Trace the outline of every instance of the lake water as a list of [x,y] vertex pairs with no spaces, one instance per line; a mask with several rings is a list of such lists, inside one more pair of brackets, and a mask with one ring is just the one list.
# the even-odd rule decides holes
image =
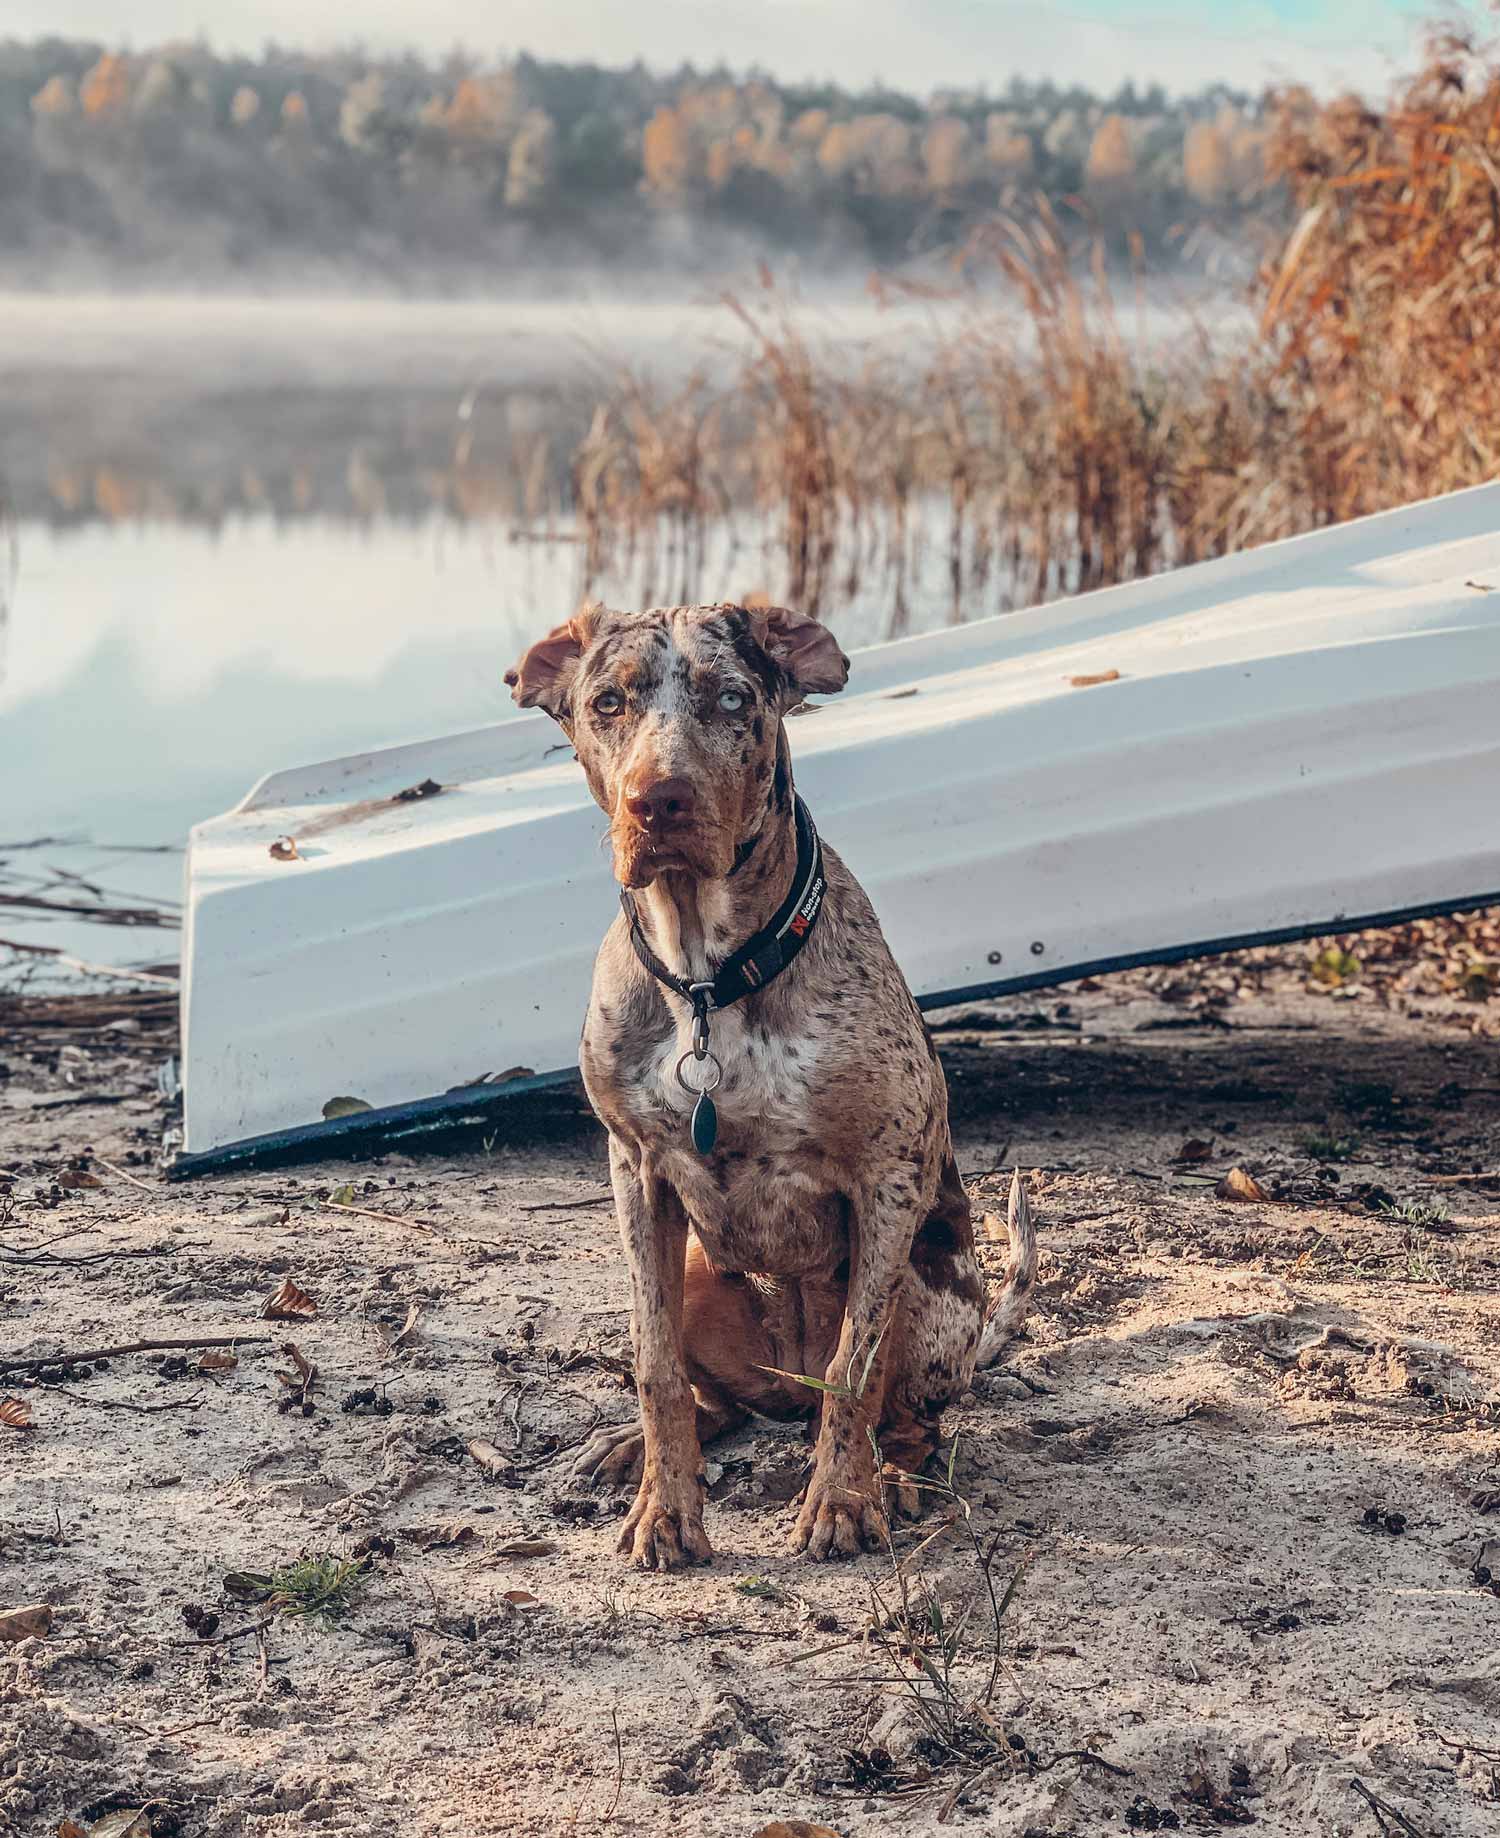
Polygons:
[[[520,306],[299,301],[67,300],[0,296],[0,490],[15,508],[15,578],[0,648],[0,889],[58,887],[58,869],[149,900],[179,893],[181,855],[134,853],[141,845],[181,845],[191,823],[229,807],[269,770],[500,719],[513,709],[501,675],[527,640],[573,610],[583,585],[578,544],[535,541],[536,518],[517,520],[515,455],[535,431],[588,408],[594,375],[627,360],[666,377],[733,359],[734,322],[714,304]],[[735,596],[781,586],[762,531],[718,529],[701,557],[590,584],[616,602]],[[0,907],[0,938],[54,946],[96,961],[137,964],[175,957],[175,933],[107,928]],[[880,312],[862,301],[809,306],[808,329],[844,348],[901,334],[935,309]],[[869,574],[830,615],[846,646],[883,637],[891,622],[891,583]],[[462,440],[489,465],[494,502],[454,515],[451,456]],[[906,614],[913,629],[950,616],[938,566],[926,592],[919,556]],[[65,839],[36,851],[13,847],[42,837]]]

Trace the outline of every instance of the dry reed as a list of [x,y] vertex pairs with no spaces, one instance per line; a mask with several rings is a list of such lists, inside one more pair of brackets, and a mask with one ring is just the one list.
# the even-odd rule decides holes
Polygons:
[[725,299],[744,341],[738,373],[716,384],[701,374],[667,392],[629,374],[600,406],[571,470],[588,576],[642,562],[651,588],[696,598],[705,527],[728,513],[749,515],[777,593],[810,612],[831,612],[873,582],[888,598],[890,630],[908,623],[911,583],[940,555],[951,619],[1032,603],[1132,578],[1487,479],[1497,472],[1500,372],[1491,361],[1500,324],[1500,62],[1494,49],[1448,32],[1433,38],[1425,64],[1380,114],[1349,98],[1320,104],[1300,90],[1273,99],[1267,176],[1291,206],[1291,227],[1261,266],[1251,293],[1258,329],[1228,355],[1189,317],[1171,350],[1123,335],[1112,284],[1096,250],[1084,259],[1048,204],[985,224],[962,250],[960,269],[1002,282],[935,317],[923,338],[847,354],[815,347],[788,301],[769,284]]

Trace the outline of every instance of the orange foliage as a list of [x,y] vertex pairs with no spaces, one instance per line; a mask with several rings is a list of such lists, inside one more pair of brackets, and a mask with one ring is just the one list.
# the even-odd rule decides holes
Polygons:
[[93,120],[113,119],[123,114],[129,105],[130,95],[129,71],[123,57],[106,53],[102,55],[80,81],[79,98],[84,113]]
[[1184,182],[1189,193],[1200,203],[1211,205],[1221,202],[1230,191],[1231,175],[1229,150],[1216,124],[1209,121],[1197,121],[1190,126],[1185,136],[1183,154]]
[[691,158],[690,138],[684,121],[676,110],[664,105],[658,108],[644,130],[642,148],[643,167],[647,189],[665,197],[676,197],[685,189],[690,174]]
[[1111,113],[1103,118],[1094,136],[1087,159],[1086,176],[1091,185],[1109,187],[1127,184],[1134,175],[1135,163],[1127,123],[1120,115]]

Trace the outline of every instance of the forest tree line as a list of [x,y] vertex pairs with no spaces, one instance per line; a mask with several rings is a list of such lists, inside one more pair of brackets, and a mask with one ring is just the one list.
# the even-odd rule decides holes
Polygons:
[[1232,246],[1239,225],[1266,205],[1264,103],[1220,86],[1183,99],[1127,84],[1113,96],[997,74],[991,86],[930,96],[782,84],[767,77],[546,62],[523,56],[495,66],[456,52],[440,62],[268,49],[254,60],[183,43],[127,55],[90,42],[0,42],[0,274],[21,281],[107,276],[211,281],[269,272],[289,280],[339,266],[402,287],[443,275],[503,282],[536,263],[614,262],[676,271],[714,268],[730,251],[814,250],[822,261],[895,263],[949,245],[977,218],[1044,195],[1115,247]]

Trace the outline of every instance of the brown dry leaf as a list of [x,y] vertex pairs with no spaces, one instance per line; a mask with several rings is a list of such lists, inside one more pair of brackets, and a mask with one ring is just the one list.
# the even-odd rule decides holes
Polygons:
[[[373,1108],[367,1101],[351,1095],[336,1095],[326,1102],[322,1108],[322,1114],[325,1120],[334,1120],[366,1112]],[[352,1185],[349,1190],[352,1196]]]
[[46,1638],[50,1633],[53,1622],[53,1610],[49,1604],[39,1603],[0,1613],[0,1644],[8,1644],[31,1638]]
[[74,1821],[66,1818],[59,1826],[57,1830],[57,1838],[88,1838],[88,1834]]
[[264,1319],[310,1319],[317,1314],[317,1305],[315,1300],[287,1277],[263,1306],[261,1313]]
[[102,1188],[103,1184],[95,1175],[83,1170],[70,1169],[59,1172],[54,1178],[54,1183],[57,1187],[67,1190],[94,1189]]
[[1077,688],[1091,687],[1121,680],[1121,673],[1115,668],[1100,673],[1075,675],[1068,679],[1070,686]]
[[272,859],[280,861],[290,861],[300,859],[295,839],[288,835],[277,837],[269,846],[269,853]]
[[554,1541],[546,1538],[533,1538],[519,1537],[506,1542],[497,1547],[495,1554],[502,1557],[521,1558],[537,1557],[555,1553],[558,1547]]
[[403,1539],[415,1543],[424,1551],[453,1548],[471,1542],[476,1535],[472,1526],[464,1523],[451,1522],[444,1524],[402,1528],[399,1534]]
[[841,1838],[841,1834],[827,1826],[799,1819],[778,1820],[761,1827],[753,1834],[753,1838]]
[[30,1404],[18,1398],[0,1399],[0,1424],[15,1430],[26,1430],[32,1428]]
[[506,1476],[512,1472],[512,1461],[492,1442],[481,1439],[467,1443],[467,1451],[470,1457],[483,1472],[492,1476]]
[[1233,1167],[1215,1187],[1215,1195],[1218,1199],[1245,1202],[1269,1202],[1270,1196],[1256,1179],[1243,1168]]
[[231,1352],[209,1350],[203,1353],[198,1362],[198,1370],[202,1373],[216,1373],[236,1371],[239,1361],[238,1356]]
[[319,1376],[316,1364],[308,1359],[294,1343],[288,1342],[282,1346],[282,1353],[291,1359],[295,1368],[295,1373],[278,1371],[275,1375],[279,1381],[291,1388],[307,1392]]
[[121,1810],[107,1815],[92,1826],[88,1838],[150,1838],[153,1829],[149,1806],[136,1809]]
[[1182,1145],[1172,1159],[1175,1164],[1196,1164],[1206,1162],[1211,1159],[1213,1152],[1213,1142],[1202,1139],[1188,1139]]
[[517,1611],[531,1611],[539,1608],[543,1605],[540,1599],[525,1589],[513,1589],[504,1592],[502,1599]]
[[421,1318],[422,1306],[419,1302],[412,1302],[409,1306],[404,1324],[388,1343],[387,1352],[393,1352],[412,1336]]

